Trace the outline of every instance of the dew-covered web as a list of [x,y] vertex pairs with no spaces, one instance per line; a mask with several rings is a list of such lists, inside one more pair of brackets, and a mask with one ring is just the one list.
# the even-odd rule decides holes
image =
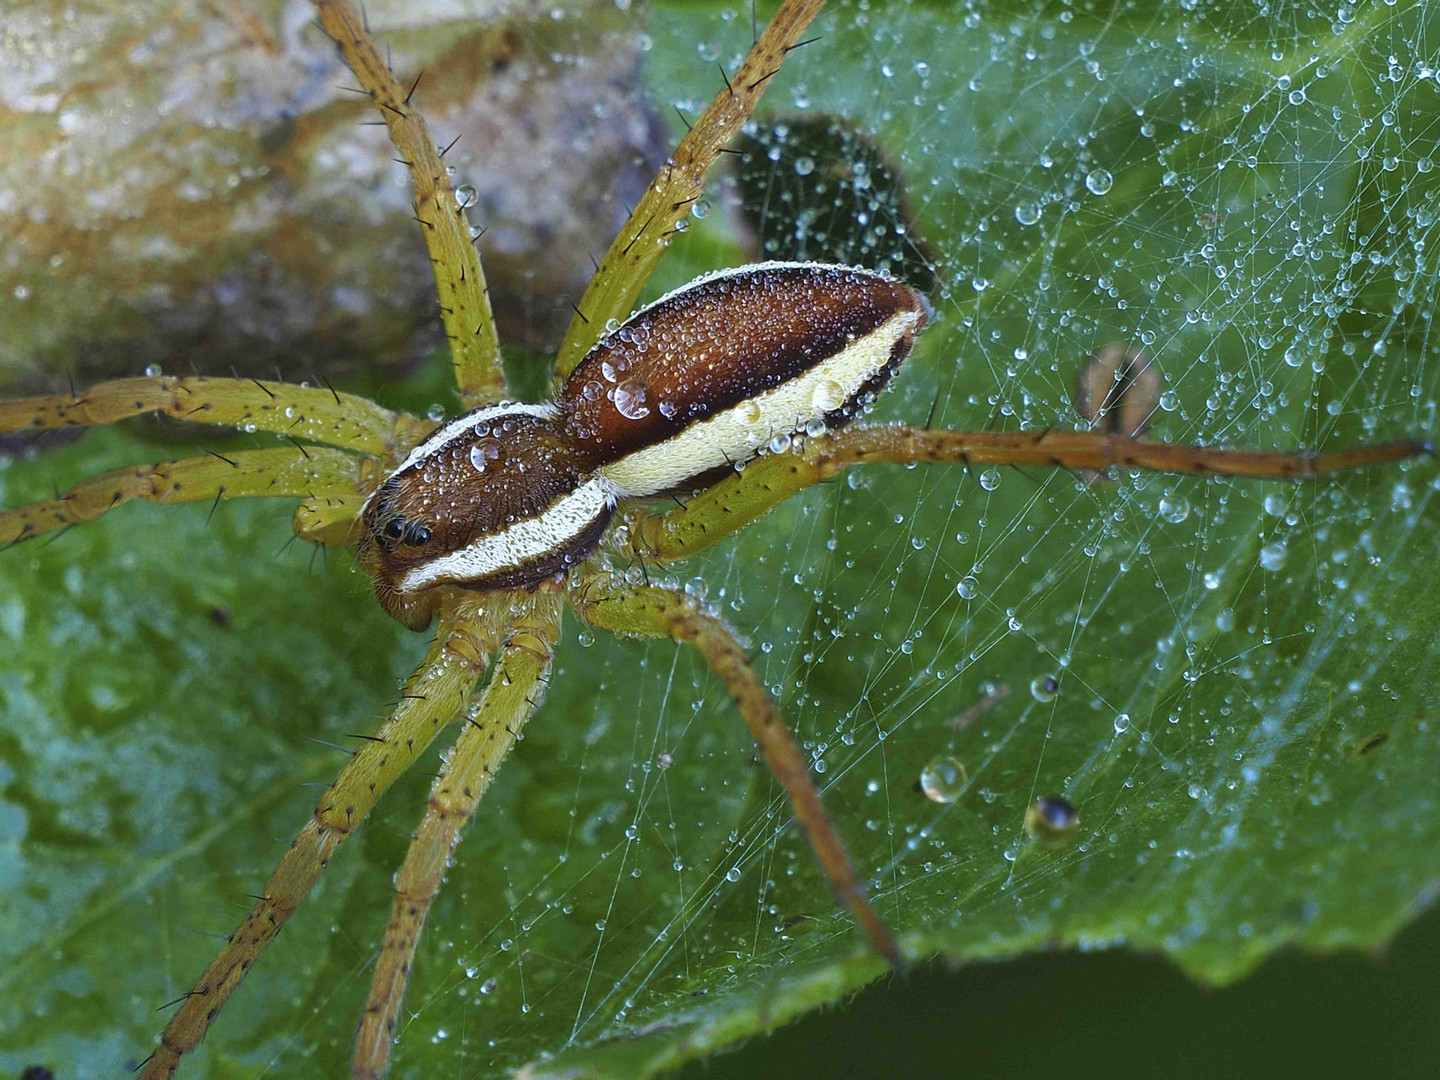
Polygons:
[[[1398,856],[1370,864],[1340,839],[1360,833],[1398,851],[1421,842],[1397,759],[1376,767],[1372,746],[1423,748],[1433,656],[1415,638],[1435,520],[1435,467],[1425,462],[1297,483],[1024,469],[869,468],[808,493],[678,574],[737,627],[800,739],[878,908],[919,951],[1001,955],[1052,940],[1162,947],[1202,976],[1233,976],[1283,940],[1337,945],[1396,919],[1423,877]],[[998,430],[1078,427],[1074,383],[1089,356],[1113,344],[1143,349],[1162,376],[1148,438],[1173,442],[1323,449],[1434,432],[1433,283],[1437,121],[1436,32],[1418,4],[1313,7],[879,4],[839,5],[770,91],[746,162],[759,202],[732,176],[714,187],[661,272],[668,285],[715,264],[759,257],[850,257],[929,278],[939,320],[871,419]],[[721,688],[683,649],[569,636],[546,705],[514,767],[531,775],[507,807],[527,837],[521,849],[484,851],[484,810],[432,930],[441,957],[418,975],[406,1040],[436,1039],[468,1062],[516,1062],[610,1036],[720,1016],[745,1004],[782,1013],[816,965],[857,946]],[[748,12],[658,9],[642,23],[656,100],[693,115],[750,42]],[[1049,795],[1069,800],[1080,823],[1056,844],[1026,834],[1026,807]],[[853,157],[818,158],[806,141],[827,124],[846,133]],[[1335,889],[1369,865],[1389,875],[1358,902]]]
[[[796,735],[875,904],[913,955],[1001,956],[1055,944],[1155,948],[1207,979],[1241,975],[1279,944],[1373,946],[1396,928],[1440,871],[1435,708],[1437,468],[1423,460],[1299,483],[950,466],[854,468],[671,573],[734,626]],[[885,266],[929,291],[938,317],[868,420],[987,430],[1079,428],[1075,384],[1090,357],[1113,345],[1146,353],[1160,377],[1147,438],[1172,442],[1328,450],[1436,432],[1435,293],[1440,37],[1422,4],[868,3],[836,3],[781,72],[650,286],[657,294],[709,269],[764,258],[841,259]],[[602,1045],[614,1075],[638,1075],[649,1056],[722,1046],[879,975],[831,893],[722,686],[687,649],[581,632],[569,619],[545,702],[467,831],[419,946],[393,1076],[481,1076]],[[279,671],[287,655],[349,657],[389,631],[367,597],[353,623],[289,609],[256,582],[270,567],[220,565],[224,551],[278,546],[287,520],[226,505],[214,520],[177,513],[139,544],[121,523],[91,526],[97,567],[65,564],[56,651],[95,648],[84,605],[100,594],[147,651],[168,657],[162,689],[194,739],[111,734],[114,713],[165,709],[145,682],[72,673],[50,697],[2,682],[13,729],[47,732],[66,711],[96,717],[55,768],[53,820],[27,804],[33,834],[53,835],[64,883],[33,904],[82,915],[56,942],[43,994],[53,1017],[90,993],[149,1033],[157,1004],[191,985],[196,931],[227,930],[242,909],[216,908],[259,885],[338,762],[302,739],[367,731],[388,708],[391,673],[332,666],[264,674],[222,629],[174,631],[172,606],[202,611],[232,593],[237,625],[279,611],[254,647]],[[399,863],[423,806],[433,756],[389,794],[225,1011],[199,1056],[227,1075],[333,1075],[343,1070]],[[656,115],[696,116],[752,41],[747,5],[619,5],[633,22]],[[139,837],[135,888],[112,900],[82,839],[123,822]],[[87,1057],[123,1061],[136,1041],[75,1014]],[[1060,837],[1026,826],[1027,810],[1051,796],[1069,801],[1079,822]],[[200,582],[150,560],[170,545],[212,560]],[[253,703],[189,715],[224,683],[255,682]],[[243,778],[210,763],[215,732],[245,752]],[[105,973],[87,967],[92,925],[104,931]],[[14,604],[0,608],[0,632],[16,633]],[[93,989],[118,970],[125,989]]]
[[[1295,484],[1030,469],[871,468],[807,493],[679,575],[736,626],[811,757],[828,804],[882,912],[916,949],[996,956],[1052,940],[1162,947],[1202,976],[1233,976],[1284,939],[1336,944],[1406,903],[1418,886],[1390,859],[1364,903],[1335,899],[1339,881],[1368,864],[1338,840],[1364,830],[1380,845],[1417,841],[1400,776],[1366,762],[1375,735],[1423,747],[1431,655],[1415,640],[1434,525],[1434,466],[1423,462]],[[736,180],[718,180],[663,270],[668,285],[715,263],[767,255],[824,258],[838,234],[899,271],[932,275],[938,322],[871,418],[975,429],[1077,428],[1074,384],[1089,355],[1111,344],[1142,348],[1162,374],[1149,439],[1322,450],[1434,432],[1433,305],[1437,119],[1436,34],[1421,6],[1203,6],[861,4],[836,7],[776,83],[752,132],[776,172],[773,204],[742,224]],[[470,1063],[514,1063],[602,1037],[719,1015],[745,1001],[779,1009],[814,965],[854,949],[859,937],[835,904],[722,689],[683,649],[569,635],[544,710],[512,768],[529,776],[482,812],[432,926],[431,959],[420,965],[406,1040],[436,1040]],[[686,10],[638,18],[656,101],[694,114],[750,41],[748,13]],[[807,208],[778,173],[817,168],[787,138],[837,117],[907,187],[906,213],[873,182],[877,165],[827,162],[827,192]],[[1024,831],[1028,805],[1062,795],[1080,815],[1068,844],[1046,844]],[[487,847],[486,811],[520,821],[522,849]]]

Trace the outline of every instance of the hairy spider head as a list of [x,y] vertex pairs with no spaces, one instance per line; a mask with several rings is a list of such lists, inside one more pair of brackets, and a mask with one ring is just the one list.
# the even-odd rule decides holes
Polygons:
[[424,628],[433,613],[437,585],[455,585],[476,591],[531,586],[562,571],[589,554],[607,526],[614,503],[609,484],[589,475],[580,454],[560,430],[554,406],[504,403],[471,411],[447,423],[414,449],[366,502],[357,552],[360,563],[373,575],[378,599],[390,614],[413,628]]

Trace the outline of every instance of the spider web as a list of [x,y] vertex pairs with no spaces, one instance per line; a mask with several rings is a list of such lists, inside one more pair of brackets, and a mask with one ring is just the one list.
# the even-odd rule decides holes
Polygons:
[[[1282,941],[1340,944],[1395,921],[1436,870],[1435,835],[1360,762],[1375,732],[1424,731],[1424,687],[1403,687],[1404,669],[1434,651],[1409,648],[1415,611],[1403,598],[1434,514],[1434,468],[1423,465],[1295,485],[1120,474],[1110,483],[1056,471],[862,470],[797,499],[733,544],[684,568],[685,579],[748,635],[753,656],[801,737],[879,908],[917,943],[968,956],[1012,952],[1047,940],[1160,947],[1202,978],[1234,978]],[[864,5],[835,12],[768,101],[772,124],[831,112],[883,145],[908,185],[912,220],[900,221],[864,171],[837,175],[786,253],[822,258],[825,233],[858,230],[934,272],[940,321],[876,415],[965,428],[1074,427],[1073,383],[1088,354],[1116,342],[1143,347],[1164,374],[1151,438],[1262,447],[1333,447],[1433,430],[1431,231],[1434,223],[1435,37],[1419,8],[1247,11],[1190,4],[1166,13],[1053,6]],[[576,714],[585,737],[559,795],[572,804],[562,857],[505,867],[515,916],[454,942],[464,965],[503,1003],[478,1012],[489,1038],[519,1038],[537,1010],[569,1020],[568,1046],[675,1023],[702,1046],[727,1014],[785,1009],[854,938],[793,834],[782,792],[748,761],[747,743],[716,684],[674,648],[597,642],[583,661],[563,658],[547,711]],[[691,112],[704,101],[703,61],[731,62],[749,39],[743,16],[721,11],[708,22],[688,11],[653,15],[653,75],[660,98]],[[1075,843],[1058,853],[1029,842],[1022,824],[1028,803],[1061,793],[1080,811]],[[455,1031],[465,984],[457,977],[421,991],[415,1028]],[[529,928],[560,918],[579,926],[563,956],[520,962]],[[1353,863],[1341,839],[1378,812],[1395,853]],[[916,790],[924,769],[961,764],[966,777],[931,799]],[[1384,866],[1385,888],[1340,890],[1342,866]],[[722,188],[700,233],[733,244],[721,211],[738,200]],[[677,246],[666,272],[678,282],[714,255]],[[807,170],[814,162],[778,155],[774,168]],[[541,723],[532,738],[565,755]]]
[[[1435,466],[1423,462],[1290,485],[1126,473],[1101,481],[1064,472],[935,468],[853,470],[675,572],[734,624],[811,758],[826,801],[878,907],[912,950],[974,959],[1060,944],[1159,948],[1201,979],[1234,979],[1285,942],[1320,948],[1383,942],[1440,877],[1433,709]],[[905,219],[865,169],[836,170],[823,201],[800,209],[797,254],[821,258],[830,234],[860,235],[873,258],[928,270],[939,319],[871,418],[1001,430],[1078,426],[1071,392],[1088,355],[1116,342],[1144,347],[1164,379],[1149,437],[1166,441],[1329,449],[1435,431],[1435,250],[1438,33],[1419,4],[1240,7],[1229,4],[866,4],[836,5],[771,87],[757,135],[832,113],[881,148],[909,190]],[[879,975],[832,898],[721,686],[685,649],[581,634],[570,622],[545,704],[470,828],[425,932],[393,1076],[492,1075],[528,1062],[628,1074],[734,1041]],[[415,643],[377,623],[362,587],[346,574],[318,578],[326,603],[354,618],[316,626],[309,600],[257,593],[248,617],[267,639],[233,658],[168,623],[176,607],[201,625],[214,597],[245,596],[249,577],[217,557],[204,584],[171,585],[175,567],[146,545],[253,550],[284,532],[284,514],[239,507],[206,530],[203,510],[138,536],[107,522],[79,536],[146,585],[130,640],[173,651],[174,683],[154,708],[180,714],[232,681],[252,696],[220,705],[186,746],[134,743],[106,781],[151,810],[87,823],[79,795],[47,830],[127,827],[140,837],[146,895],[83,915],[81,927],[143,926],[108,955],[123,983],[82,971],[69,939],[48,969],[44,1037],[17,1020],[0,1062],[18,1072],[24,1046],[69,1046],[76,1062],[119,1062],[152,1027],[156,994],[177,994],[211,948],[184,935],[231,919],[214,901],[258,884],[336,763],[282,728],[298,702],[327,738],[363,728],[415,655]],[[199,1056],[213,1073],[333,1075],[343,1067],[398,866],[429,781],[418,775],[399,784],[227,1011]],[[694,115],[751,41],[744,8],[687,5],[635,13],[654,99]],[[760,255],[721,182],[667,256],[654,290]],[[1044,795],[1064,795],[1080,814],[1071,843],[1050,851],[1025,834],[1026,807]],[[188,760],[222,760],[243,741],[250,770],[210,789],[184,778]],[[58,1010],[90,993],[126,1015],[98,1036]],[[43,731],[47,708],[9,687],[7,711]],[[83,612],[89,579],[65,577],[62,601]],[[70,753],[88,762],[108,752],[102,731]],[[921,774],[965,770],[931,799]],[[791,186],[775,173],[773,216]],[[775,169],[808,168],[782,151]]]

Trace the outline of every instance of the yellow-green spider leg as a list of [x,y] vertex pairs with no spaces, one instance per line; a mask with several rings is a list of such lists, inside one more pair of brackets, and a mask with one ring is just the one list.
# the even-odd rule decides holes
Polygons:
[[898,969],[904,962],[892,932],[867,901],[864,889],[811,779],[806,759],[776,712],[768,694],[730,628],[684,592],[653,586],[631,586],[616,576],[583,579],[572,586],[568,594],[575,611],[587,623],[620,635],[665,638],[694,645],[726,686],[773,774],[787,792],[792,808],[840,902],[849,911],[879,953]]
[[1256,451],[1167,444],[1090,432],[1049,430],[1016,432],[962,432],[895,426],[859,426],[807,439],[799,450],[761,458],[665,515],[631,511],[620,539],[621,551],[633,558],[664,562],[689,557],[738,531],[802,489],[831,478],[851,464],[928,462],[970,465],[1024,465],[1092,470],[1121,466],[1161,472],[1291,480],[1299,480],[1319,474],[1401,460],[1432,452],[1429,440],[1405,440],[1328,453]]
[[[329,547],[350,547],[357,541],[362,524],[359,518],[367,497],[364,493],[351,492],[320,495],[306,499],[297,506],[293,523],[294,532],[303,540]],[[370,485],[365,483],[367,491]]]
[[121,468],[84,481],[57,497],[0,512],[0,547],[95,519],[134,499],[165,503],[212,501],[237,497],[298,496],[353,493],[356,489],[363,460],[335,449],[294,446],[246,450],[148,465]]
[[376,735],[362,743],[319,801],[313,813],[265,885],[263,893],[179,1007],[141,1071],[141,1080],[164,1080],[172,1075],[182,1056],[197,1045],[231,993],[309,891],[337,847],[356,829],[385,790],[411,765],[445,726],[464,717],[471,693],[515,608],[529,603],[510,594],[479,595],[457,591],[443,598],[436,635],[425,657],[406,682],[400,703]]
[[[363,398],[323,388],[302,387],[287,383],[225,378],[157,376],[104,381],[80,393],[0,401],[0,432],[54,428],[100,426],[151,412],[193,422],[236,427],[249,431],[264,431],[371,454],[385,454],[393,448],[399,423],[402,437],[406,426],[421,423],[395,414]],[[419,432],[408,437],[418,440]]]
[[397,876],[395,901],[356,1038],[351,1075],[358,1080],[379,1080],[386,1072],[415,951],[427,916],[461,832],[528,719],[539,706],[560,628],[560,597],[553,595],[536,596],[534,615],[516,623],[495,664],[490,682],[431,790],[425,815]]
[[489,301],[487,285],[463,209],[458,204],[441,155],[418,108],[411,107],[409,94],[400,86],[374,44],[363,20],[347,0],[315,0],[322,26],[338,44],[345,59],[380,112],[400,157],[410,172],[415,198],[415,217],[420,223],[434,272],[444,328],[449,341],[456,384],[467,407],[499,400],[506,392],[497,332]]
[[785,0],[747,55],[739,70],[727,82],[677,147],[670,160],[647,189],[601,261],[584,294],[557,354],[556,377],[563,380],[604,332],[608,319],[624,320],[633,308],[638,294],[664,252],[676,224],[703,194],[706,172],[754,109],[765,87],[823,5],[824,0]]

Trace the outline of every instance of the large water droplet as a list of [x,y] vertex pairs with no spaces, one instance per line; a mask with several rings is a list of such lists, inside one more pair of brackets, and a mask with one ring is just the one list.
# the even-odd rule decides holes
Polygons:
[[968,780],[968,775],[963,764],[959,759],[949,756],[940,756],[927,763],[922,769],[919,780],[921,790],[930,799],[939,803],[952,803],[962,794]]
[[1027,809],[1024,822],[1025,831],[1039,846],[1054,849],[1065,847],[1072,841],[1078,829],[1078,813],[1071,803],[1061,795],[1051,795],[1036,799]]
[[1163,497],[1159,503],[1159,514],[1163,521],[1173,524],[1178,524],[1186,520],[1191,512],[1191,505],[1187,499],[1176,497]]
[[1035,225],[1040,220],[1042,212],[1040,204],[1032,202],[1025,202],[1017,205],[1014,212],[1017,221],[1022,225],[1028,226]]
[[618,386],[613,393],[613,401],[618,412],[627,419],[638,420],[648,415],[650,411],[647,403],[648,388],[638,380],[632,379]]
[[1088,173],[1085,179],[1086,188],[1094,195],[1104,195],[1110,191],[1113,185],[1113,177],[1110,172],[1102,168],[1096,168]]
[[1047,675],[1033,679],[1030,685],[1032,696],[1037,702],[1046,703],[1053,701],[1058,691],[1058,681],[1052,676]]
[[466,183],[459,186],[455,191],[455,197],[458,209],[465,210],[474,206],[478,201],[478,191],[474,185]]
[[1274,572],[1284,569],[1288,556],[1288,552],[1284,542],[1277,541],[1267,544],[1260,549],[1259,560],[1261,567],[1267,571]]

